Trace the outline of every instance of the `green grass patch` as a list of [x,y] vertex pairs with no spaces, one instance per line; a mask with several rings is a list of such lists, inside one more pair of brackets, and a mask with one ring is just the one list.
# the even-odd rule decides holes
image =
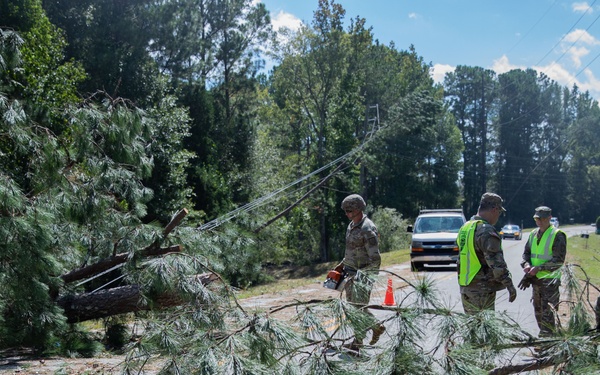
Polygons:
[[[280,292],[302,286],[318,283],[323,283],[329,270],[333,269],[339,262],[333,262],[321,263],[309,266],[296,267],[290,266],[271,267],[265,270],[269,273],[271,281],[263,284],[252,286],[244,290],[240,290],[237,297],[242,299],[260,295]],[[382,263],[381,267],[384,268],[392,265],[404,263],[410,260],[408,249],[394,251],[381,254],[382,259]]]
[[589,238],[583,238],[580,236],[576,236],[568,238],[567,253],[567,262],[574,263],[580,265],[585,271],[591,282],[596,285],[600,285],[600,253],[600,235],[597,234],[593,233],[589,233]]

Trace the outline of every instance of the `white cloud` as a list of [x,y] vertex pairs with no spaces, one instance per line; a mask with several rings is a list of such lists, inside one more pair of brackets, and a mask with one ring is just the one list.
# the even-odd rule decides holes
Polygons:
[[571,32],[564,37],[562,43],[562,48],[565,53],[573,63],[576,68],[579,68],[582,64],[582,58],[590,54],[590,49],[588,47],[600,45],[600,41],[595,37],[587,32],[586,30],[576,29]]
[[454,71],[456,67],[454,66],[443,64],[436,64],[432,67],[432,71],[431,75],[435,83],[443,83],[444,78],[446,73],[452,72]]
[[589,10],[590,13],[593,12],[593,8],[586,2],[577,2],[572,4],[572,9],[574,12],[578,12],[583,13]]
[[299,30],[302,24],[301,20],[292,14],[280,11],[275,16],[271,18],[271,22],[275,30],[279,30],[281,28],[288,28],[293,31]]
[[585,57],[586,56],[590,53],[590,50],[585,47],[571,47],[568,52],[568,53],[576,68],[579,68],[581,65],[581,58]]
[[577,82],[576,77],[568,70],[558,63],[554,62],[544,66],[534,66],[531,68],[543,73],[553,80],[560,84],[564,86],[571,87],[575,83],[580,87],[580,82]]
[[536,67],[536,70],[541,71],[560,84],[570,89],[576,84],[581,92],[589,91],[590,95],[597,100],[600,98],[600,82],[594,75],[590,69],[585,69],[583,72],[586,80],[581,80],[558,64],[552,64],[551,66],[543,67]]
[[511,63],[510,63],[508,58],[505,54],[503,56],[496,60],[494,60],[491,69],[495,71],[498,74],[506,73],[507,72],[516,69],[526,69],[526,67],[522,66],[518,66]]
[[574,43],[581,43],[589,45],[596,45],[600,44],[600,41],[586,31],[587,30],[580,29],[576,29],[571,32],[564,37],[563,42]]
[[419,15],[417,14],[418,13],[412,12],[408,14],[408,18],[411,19],[415,19],[419,18]]
[[532,68],[539,72],[542,72],[559,84],[570,89],[576,84],[581,92],[589,91],[590,95],[597,100],[600,98],[600,80],[598,80],[590,69],[585,69],[583,72],[585,76],[585,80],[581,80],[576,76],[561,65],[555,62],[554,62],[545,66],[535,66]]
[[584,69],[584,73],[587,79],[586,82],[582,82],[578,83],[578,85],[582,91],[589,91],[592,97],[596,98],[596,100],[600,100],[600,80],[595,77],[593,73],[590,69]]

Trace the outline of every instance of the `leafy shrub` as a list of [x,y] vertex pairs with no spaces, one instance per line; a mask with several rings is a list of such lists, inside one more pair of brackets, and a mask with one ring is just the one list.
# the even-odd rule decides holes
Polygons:
[[380,241],[379,246],[380,252],[386,252],[408,248],[410,241],[410,236],[405,229],[408,225],[407,221],[402,218],[402,215],[392,208],[378,207],[370,216],[377,227],[380,235]]

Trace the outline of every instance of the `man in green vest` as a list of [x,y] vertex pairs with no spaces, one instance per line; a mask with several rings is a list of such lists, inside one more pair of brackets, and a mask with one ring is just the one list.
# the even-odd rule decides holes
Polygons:
[[499,195],[492,193],[485,193],[481,198],[477,214],[461,227],[457,239],[459,249],[458,276],[463,307],[466,314],[474,314],[484,309],[495,310],[496,292],[505,289],[509,291],[509,301],[514,302],[517,293],[512,281],[511,276],[504,258],[500,236],[494,227],[501,215],[506,211],[502,205],[503,201]]
[[565,233],[550,224],[551,210],[548,206],[540,206],[535,209],[534,218],[537,228],[532,231],[525,246],[521,265],[525,273],[530,277],[533,288],[532,298],[535,315],[540,332],[538,336],[543,337],[553,335],[555,328],[555,320],[554,311],[559,302],[560,294],[559,290],[561,274],[560,270],[565,261],[567,244],[567,237]]

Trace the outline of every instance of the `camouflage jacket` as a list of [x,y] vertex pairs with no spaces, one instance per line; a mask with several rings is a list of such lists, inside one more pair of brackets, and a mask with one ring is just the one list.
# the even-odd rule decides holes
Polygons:
[[[512,279],[506,263],[501,245],[501,237],[493,226],[479,216],[475,216],[470,220],[483,220],[483,223],[478,225],[474,235],[474,246],[477,257],[481,264],[481,269],[475,276],[469,285],[460,287],[461,293],[472,291],[481,292],[492,292],[501,290],[513,285]],[[460,264],[457,268],[460,269]]]
[[343,261],[344,266],[349,267],[354,270],[365,269],[379,269],[381,262],[381,258],[378,246],[378,233],[375,224],[364,214],[362,220],[358,223],[350,222],[346,232],[346,242],[345,255]]

